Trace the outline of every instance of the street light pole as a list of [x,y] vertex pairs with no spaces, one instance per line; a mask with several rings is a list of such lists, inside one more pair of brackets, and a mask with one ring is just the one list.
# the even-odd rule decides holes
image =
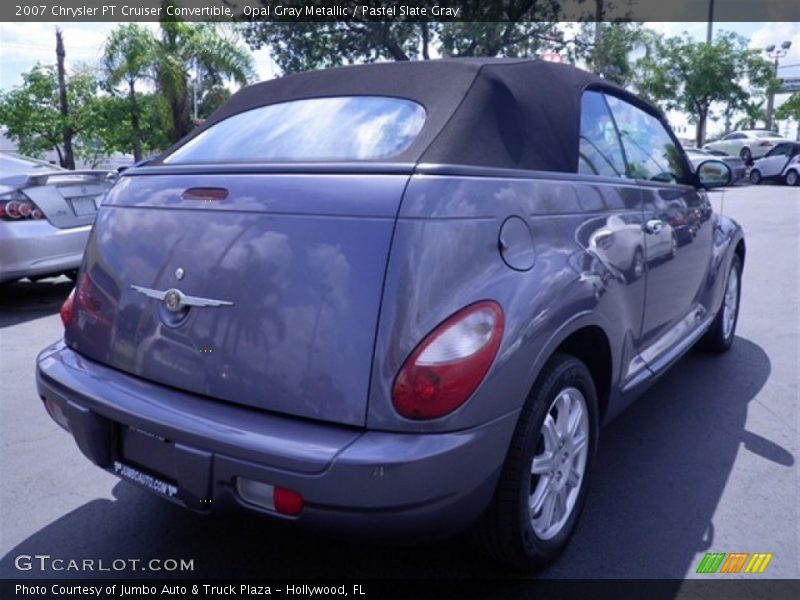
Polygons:
[[714,11],[714,0],[709,0],[708,24],[707,25],[707,44],[711,44],[713,40],[713,33]]
[[[774,76],[777,81],[779,63],[779,59],[786,56],[791,45],[791,41],[784,41],[778,49],[773,43],[764,49],[770,59],[774,59]],[[773,130],[773,117],[774,111],[775,89],[770,85],[767,101],[767,107],[766,126],[768,130]]]

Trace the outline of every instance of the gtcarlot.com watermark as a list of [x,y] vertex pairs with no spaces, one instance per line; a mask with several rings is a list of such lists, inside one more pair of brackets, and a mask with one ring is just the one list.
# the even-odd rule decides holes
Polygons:
[[149,572],[187,572],[194,571],[194,559],[179,559],[165,558],[142,559],[136,558],[98,559],[87,558],[77,559],[55,557],[44,554],[29,555],[22,554],[17,556],[14,561],[15,568],[20,571],[41,572],[125,572],[133,571]]

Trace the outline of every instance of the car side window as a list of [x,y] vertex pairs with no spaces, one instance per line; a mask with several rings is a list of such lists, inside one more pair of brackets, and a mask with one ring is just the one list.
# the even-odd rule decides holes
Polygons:
[[626,175],[631,178],[669,183],[680,183],[685,182],[686,176],[682,152],[659,119],[624,101],[612,96],[606,96],[618,128],[627,161]]
[[724,137],[723,139],[727,141],[729,140],[733,140],[744,139],[746,136],[742,134],[738,133],[731,133]]
[[578,173],[613,177],[624,177],[625,167],[623,152],[614,122],[602,94],[591,91],[585,91],[582,98],[581,111],[579,155]]
[[779,144],[776,146],[766,154],[767,157],[780,156],[789,156],[791,153],[791,145],[787,144]]

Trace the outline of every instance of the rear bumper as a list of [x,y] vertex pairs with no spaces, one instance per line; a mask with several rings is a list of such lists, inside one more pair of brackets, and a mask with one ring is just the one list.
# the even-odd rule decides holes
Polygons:
[[[449,534],[465,528],[479,516],[491,499],[518,415],[511,414],[474,429],[442,434],[414,434],[371,431],[284,417],[216,401],[150,383],[90,361],[59,342],[43,350],[37,360],[37,385],[40,397],[56,403],[65,412],[72,433],[81,451],[96,464],[114,473],[114,462],[127,462],[120,441],[123,430],[132,427],[171,441],[169,467],[154,456],[154,464],[162,464],[160,470],[139,462],[137,468],[176,485],[178,492],[171,500],[196,511],[248,509],[300,524],[346,533],[399,537]],[[306,506],[298,517],[285,517],[244,502],[235,491],[237,476],[295,490],[303,496]]]
[[91,225],[65,229],[56,228],[45,220],[22,222],[0,222],[0,282],[12,280],[23,277],[55,274],[79,268],[91,229]]

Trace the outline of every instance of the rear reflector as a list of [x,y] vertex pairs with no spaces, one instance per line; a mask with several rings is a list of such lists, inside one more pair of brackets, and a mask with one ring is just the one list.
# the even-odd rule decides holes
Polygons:
[[60,426],[69,432],[70,430],[69,421],[60,406],[50,399],[45,399],[44,403],[47,411],[53,420]]
[[298,492],[285,488],[273,486],[265,483],[240,477],[237,477],[236,486],[238,495],[246,502],[277,513],[289,516],[297,516],[302,512],[304,505],[303,497]]
[[74,313],[74,307],[75,289],[73,288],[69,295],[63,304],[60,310],[60,316],[64,327],[67,328],[72,321]]
[[204,188],[199,187],[187,189],[182,193],[182,198],[186,200],[215,201],[224,200],[228,195],[228,190],[224,188]]

